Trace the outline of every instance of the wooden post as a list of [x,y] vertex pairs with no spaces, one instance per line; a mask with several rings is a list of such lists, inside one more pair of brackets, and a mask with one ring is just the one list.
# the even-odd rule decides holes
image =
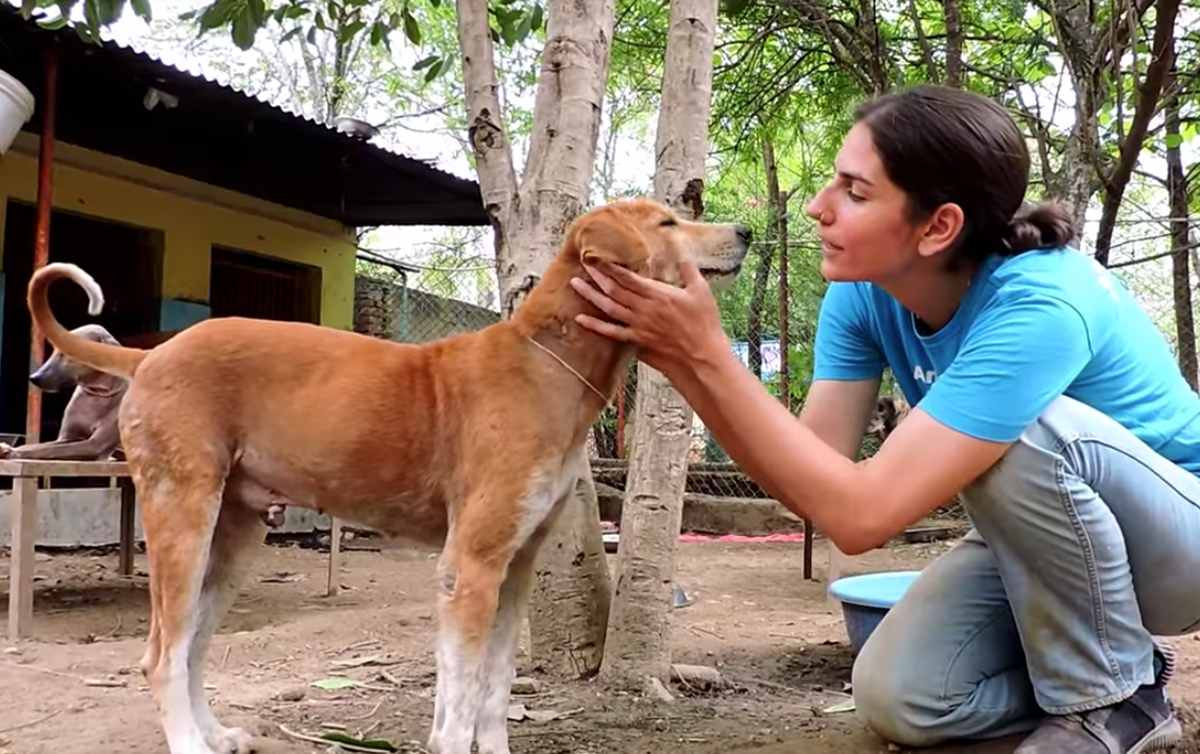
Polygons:
[[120,479],[119,485],[121,490],[120,540],[119,553],[119,572],[125,576],[131,576],[133,572],[135,523],[135,507],[136,503],[135,488],[132,479],[126,477]]
[[331,530],[330,555],[328,569],[327,596],[334,596],[339,592],[340,570],[340,548],[342,532],[342,524],[340,519],[331,515]]
[[[42,100],[42,120],[39,153],[35,238],[32,273],[47,265],[49,258],[49,242],[52,211],[53,173],[58,76],[58,48],[52,44],[46,48],[44,63],[44,88]],[[42,414],[42,392],[30,383],[28,387],[25,445],[39,442]],[[35,325],[31,330],[30,361],[29,375],[42,365],[44,349],[44,338]]]
[[32,624],[34,552],[38,490],[37,477],[26,476],[13,478],[11,521],[11,578],[9,586],[8,637],[11,641],[31,635]]

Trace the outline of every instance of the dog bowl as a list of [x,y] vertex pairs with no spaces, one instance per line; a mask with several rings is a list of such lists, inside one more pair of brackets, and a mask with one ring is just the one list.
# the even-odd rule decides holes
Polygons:
[[829,586],[830,595],[841,602],[846,630],[853,652],[858,653],[876,627],[890,609],[903,595],[919,574],[919,571],[898,571],[865,574],[841,578]]

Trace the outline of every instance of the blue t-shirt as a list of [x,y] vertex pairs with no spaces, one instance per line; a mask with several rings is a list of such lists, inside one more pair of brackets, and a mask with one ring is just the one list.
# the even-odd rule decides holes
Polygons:
[[922,334],[913,315],[883,289],[871,283],[831,283],[822,303],[815,344],[814,380],[855,380],[879,378],[885,365],[890,366],[908,402],[954,430],[988,441],[1014,442],[1054,399],[1064,394],[1089,405],[1119,422],[1161,455],[1195,473],[1200,473],[1200,398],[1187,385],[1164,338],[1122,283],[1092,258],[1070,248],[1027,252],[1011,257],[991,256],[979,269],[953,318],[937,332]]

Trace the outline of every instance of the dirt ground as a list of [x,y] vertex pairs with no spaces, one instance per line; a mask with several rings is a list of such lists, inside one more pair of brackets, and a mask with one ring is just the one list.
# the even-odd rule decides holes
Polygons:
[[[635,695],[606,694],[594,681],[563,682],[541,677],[538,693],[513,698],[531,712],[559,712],[555,720],[510,722],[513,754],[659,754],[663,751],[834,754],[896,751],[865,730],[853,713],[826,711],[845,700],[852,660],[838,612],[825,598],[823,582],[801,579],[801,546],[793,543],[733,543],[712,541],[680,544],[678,582],[696,602],[673,613],[675,662],[717,666],[732,686],[716,693],[671,687],[676,699],[670,705]],[[329,747],[290,738],[282,729],[313,735],[340,725],[349,733],[388,739],[403,752],[421,752],[433,710],[434,560],[430,553],[403,549],[353,550],[345,556],[339,596],[324,598],[327,554],[294,545],[269,545],[212,645],[206,679],[219,719],[260,732],[264,754],[326,751]],[[143,577],[125,581],[117,576],[115,552],[39,553],[36,567],[35,638],[17,643],[0,640],[0,754],[147,754],[166,751],[152,699],[136,669],[148,625],[143,557],[136,563]],[[1184,719],[1187,739],[1176,751],[1200,754],[1200,640],[1177,639],[1182,669],[1170,692]],[[945,549],[944,543],[893,546],[868,557],[881,567],[918,567]],[[1012,751],[1009,741],[936,751],[978,754]],[[363,685],[328,692],[310,684],[334,676],[349,677]],[[7,605],[8,561],[0,556],[0,594]],[[827,561],[823,542],[817,542],[815,562],[820,579]],[[378,546],[374,539],[350,544]]]

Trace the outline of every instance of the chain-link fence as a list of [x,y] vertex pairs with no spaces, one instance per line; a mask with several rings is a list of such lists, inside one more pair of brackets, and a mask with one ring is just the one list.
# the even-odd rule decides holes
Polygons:
[[[757,242],[735,284],[719,294],[723,325],[738,357],[777,398],[786,393],[790,410],[797,411],[803,403],[810,379],[817,314],[825,286],[819,275],[818,249],[797,243],[788,248],[787,303],[781,306],[779,250]],[[423,342],[461,332],[477,330],[499,320],[495,278],[491,267],[435,268],[362,261],[356,287],[356,330],[404,342]],[[634,452],[633,441],[637,412],[637,364],[630,366],[623,388],[599,417],[588,438],[588,450],[601,495],[617,496],[624,489],[628,462]],[[1159,237],[1148,237],[1143,241],[1115,245],[1111,261],[1115,271],[1127,284],[1175,348],[1176,342],[1171,258],[1159,254],[1170,247]],[[738,498],[762,498],[767,495],[734,464],[700,419],[694,417],[689,452],[688,494]],[[885,375],[881,399],[859,454],[871,456],[909,408],[889,376]],[[1194,265],[1190,280],[1194,301],[1200,299]],[[1126,238],[1137,230],[1122,227]]]

